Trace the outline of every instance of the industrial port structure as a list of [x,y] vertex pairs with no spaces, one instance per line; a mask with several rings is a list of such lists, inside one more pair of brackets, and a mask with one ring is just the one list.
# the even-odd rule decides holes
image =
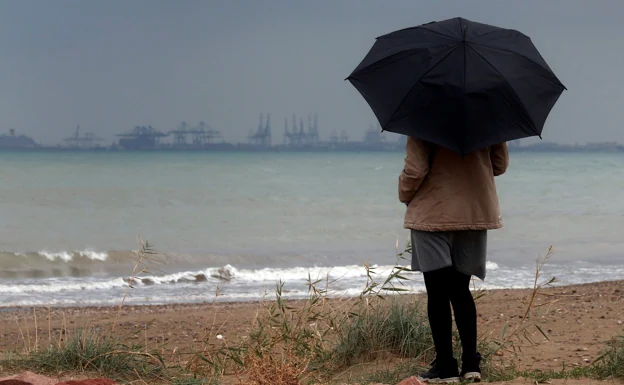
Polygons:
[[[219,131],[213,129],[202,121],[195,127],[191,126],[185,122],[181,122],[176,128],[166,133],[159,131],[151,126],[137,126],[129,132],[115,135],[120,138],[118,142],[111,147],[114,149],[137,150],[170,149],[179,150],[208,149],[216,145],[220,145],[219,140],[223,140]],[[172,143],[165,143],[161,140],[170,136],[174,137]]]
[[64,142],[67,143],[67,146],[72,149],[98,149],[102,148],[99,144],[103,139],[96,137],[93,133],[89,132],[84,133],[84,135],[80,137],[80,125],[78,125],[74,134],[74,135],[64,139]]
[[299,127],[297,127],[297,119],[295,113],[292,116],[292,125],[289,131],[288,119],[285,117],[284,124],[283,147],[292,148],[294,147],[299,148],[313,147],[319,144],[318,116],[316,113],[312,118],[312,115],[308,115],[307,132],[304,128],[304,122],[302,118],[299,119]]
[[[302,117],[297,118],[296,114],[292,115],[291,120],[285,118],[282,139],[279,144],[274,143],[271,121],[271,114],[260,114],[257,128],[249,130],[246,143],[233,144],[224,141],[220,132],[201,121],[197,126],[192,126],[183,121],[176,128],[167,132],[161,132],[150,126],[138,126],[129,132],[115,135],[121,139],[111,147],[116,150],[232,150],[255,151],[316,151],[339,150],[395,150],[400,146],[401,141],[386,141],[380,129],[371,126],[365,133],[361,141],[350,141],[345,129],[341,131],[340,137],[334,129],[328,141],[322,141],[319,134],[318,114],[307,114],[307,125]],[[170,137],[172,141],[166,142],[162,139]]]
[[[62,144],[55,146],[44,146],[39,144],[32,138],[22,134],[18,135],[14,129],[10,129],[7,134],[0,134],[0,150],[33,151],[41,150],[68,151],[252,151],[404,151],[407,137],[403,135],[397,135],[397,139],[389,140],[378,126],[370,125],[359,140],[351,140],[346,130],[332,130],[327,141],[320,138],[318,114],[308,114],[305,119],[294,114],[284,119],[284,128],[281,140],[274,144],[271,122],[271,114],[260,114],[257,128],[249,130],[246,143],[232,144],[224,140],[221,132],[202,121],[195,125],[191,125],[183,121],[174,128],[167,131],[160,131],[150,125],[144,126],[137,126],[127,132],[116,134],[117,141],[108,146],[99,145],[104,140],[89,132],[81,133],[81,128],[79,124],[72,135],[63,139]],[[624,145],[615,142],[593,143],[582,145],[565,145],[549,142],[540,142],[522,145],[517,141],[509,142],[510,151],[554,152],[624,152]]]

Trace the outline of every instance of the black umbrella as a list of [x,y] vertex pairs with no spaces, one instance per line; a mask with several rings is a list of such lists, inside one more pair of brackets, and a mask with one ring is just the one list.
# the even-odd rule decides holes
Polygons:
[[554,74],[528,37],[517,31],[474,22],[461,18],[455,18],[396,31],[377,38],[371,50],[347,79],[360,92],[375,114],[383,130],[413,136],[448,148],[462,155],[489,145],[531,136],[540,136],[547,116],[565,88]]

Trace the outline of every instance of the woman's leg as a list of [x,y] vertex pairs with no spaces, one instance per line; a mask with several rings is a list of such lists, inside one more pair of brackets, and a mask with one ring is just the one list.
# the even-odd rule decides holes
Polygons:
[[428,299],[427,309],[430,326],[435,347],[437,360],[441,361],[445,361],[453,359],[452,339],[452,317],[450,303],[451,298],[450,293],[450,287],[453,275],[454,268],[450,267],[423,273]]
[[450,301],[452,305],[455,317],[457,328],[460,336],[462,347],[462,357],[465,359],[474,359],[477,352],[477,318],[475,302],[470,291],[470,276],[453,269],[452,276],[448,281],[450,288]]

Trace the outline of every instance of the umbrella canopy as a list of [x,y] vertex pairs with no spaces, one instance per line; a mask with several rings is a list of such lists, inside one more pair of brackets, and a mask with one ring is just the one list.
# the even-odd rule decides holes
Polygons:
[[531,136],[541,136],[544,124],[549,113],[565,88],[552,71],[528,37],[517,31],[474,22],[461,18],[455,18],[395,31],[377,38],[370,51],[347,79],[362,95],[378,119],[383,130],[416,137],[448,148],[461,154],[465,154],[489,145]]

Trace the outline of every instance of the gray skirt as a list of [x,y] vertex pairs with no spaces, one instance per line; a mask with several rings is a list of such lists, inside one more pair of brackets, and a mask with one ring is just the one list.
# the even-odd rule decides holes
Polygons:
[[411,230],[412,260],[411,269],[415,271],[427,272],[453,266],[460,272],[468,275],[472,275],[484,280],[486,275],[487,230],[430,232]]

